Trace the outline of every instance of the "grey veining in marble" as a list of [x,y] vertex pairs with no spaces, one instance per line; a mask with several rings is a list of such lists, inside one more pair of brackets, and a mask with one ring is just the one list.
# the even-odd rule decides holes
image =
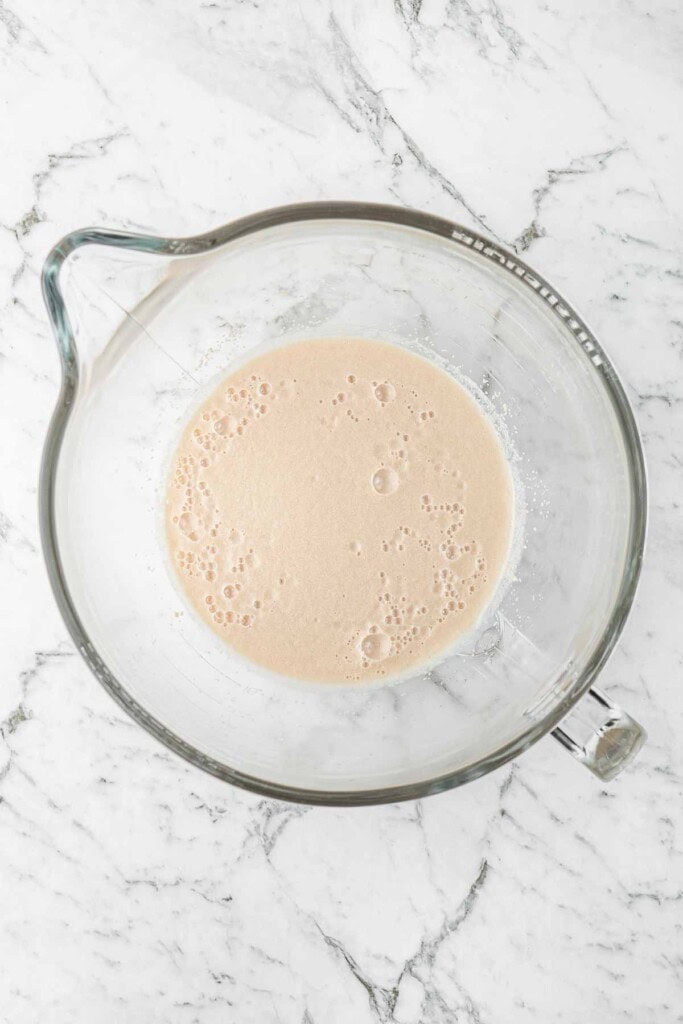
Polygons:
[[[5,150],[0,187],[0,625],[0,1020],[10,1023],[199,1024],[484,1024],[683,1021],[683,533],[683,289],[680,113],[683,101],[683,11],[675,4],[457,0],[213,2],[7,0],[0,3],[0,122]],[[37,466],[60,374],[39,291],[41,260],[62,233],[87,223],[169,234],[196,233],[261,207],[319,198],[382,200],[422,208],[479,228],[529,259],[578,306],[616,362],[637,412],[650,473],[651,514],[646,566],[634,612],[600,685],[647,726],[650,739],[634,768],[604,787],[548,740],[516,763],[462,790],[416,804],[347,811],[280,806],[233,790],[178,761],[128,720],[97,685],[67,638],[46,583],[36,523]]]

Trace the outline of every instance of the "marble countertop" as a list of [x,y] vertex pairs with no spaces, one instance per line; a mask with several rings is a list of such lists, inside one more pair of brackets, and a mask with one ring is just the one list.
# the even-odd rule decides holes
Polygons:
[[[675,3],[506,0],[199,1],[0,1],[3,167],[0,189],[0,466],[0,1020],[5,1023],[208,1024],[484,1024],[683,1021],[683,540],[681,526],[683,446],[683,292],[680,112],[683,104],[683,12]],[[66,231],[88,223],[170,234],[196,233],[262,207],[321,198],[381,200],[421,208],[479,228],[525,256],[584,312],[623,375],[642,430],[651,483],[651,518],[646,564],[636,606],[600,686],[647,727],[650,740],[635,765],[611,785],[602,785],[548,738],[514,764],[462,789],[417,803],[356,810],[311,809],[263,800],[230,788],[179,761],[133,724],[100,688],[73,648],[50,593],[41,557],[36,518],[37,473],[43,436],[57,394],[59,367],[39,291],[40,266],[50,246]]]

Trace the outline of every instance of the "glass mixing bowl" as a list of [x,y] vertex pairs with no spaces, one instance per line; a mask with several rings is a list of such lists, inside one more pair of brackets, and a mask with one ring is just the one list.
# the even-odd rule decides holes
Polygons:
[[[511,760],[549,731],[602,779],[609,779],[639,750],[644,730],[590,686],[616,643],[633,599],[644,548],[646,489],[643,455],[632,413],[614,368],[584,322],[547,282],[517,257],[468,229],[427,214],[378,205],[320,202],[265,211],[194,238],[171,239],[92,229],[70,233],[49,255],[44,270],[44,292],[62,360],[62,389],[45,444],[40,493],[41,528],[47,565],[58,604],[76,644],[98,679],[135,720],[178,754],[216,776],[268,796],[317,803],[350,805],[416,798],[461,784]],[[430,669],[383,687],[296,684],[274,678],[241,660],[193,614],[178,615],[181,600],[168,568],[161,526],[167,464],[183,418],[218,374],[264,345],[327,336],[378,338],[414,349],[473,382],[509,440],[523,525],[515,577],[475,632]]]

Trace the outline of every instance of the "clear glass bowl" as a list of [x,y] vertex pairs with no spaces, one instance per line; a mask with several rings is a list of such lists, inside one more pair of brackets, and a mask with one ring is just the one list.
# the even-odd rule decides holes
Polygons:
[[[550,285],[515,256],[467,229],[426,214],[378,205],[322,202],[266,211],[194,238],[168,239],[97,230],[74,231],[49,254],[44,270],[44,290],[63,365],[62,390],[45,445],[40,500],[42,537],[51,581],[67,627],[95,675],[136,721],[189,761],[226,780],[269,796],[326,804],[372,803],[418,797],[464,783],[508,761],[550,731],[601,778],[611,778],[635,753],[645,737],[641,727],[590,687],[616,642],[633,599],[643,551],[646,511],[645,467],[633,416],[614,368],[584,322]],[[376,338],[413,348],[478,385],[511,440],[524,521],[517,575],[475,633],[434,667],[392,685],[376,687],[286,683],[245,664],[192,614],[177,615],[180,597],[168,570],[161,525],[167,461],[182,419],[216,375],[265,344],[325,335]]]

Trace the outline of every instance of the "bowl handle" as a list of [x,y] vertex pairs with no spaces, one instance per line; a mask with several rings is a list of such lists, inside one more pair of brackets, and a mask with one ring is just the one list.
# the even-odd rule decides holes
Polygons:
[[646,731],[629,715],[614,704],[599,689],[591,688],[588,692],[552,732],[553,736],[597,777],[603,781],[610,781],[636,757],[647,737]]

